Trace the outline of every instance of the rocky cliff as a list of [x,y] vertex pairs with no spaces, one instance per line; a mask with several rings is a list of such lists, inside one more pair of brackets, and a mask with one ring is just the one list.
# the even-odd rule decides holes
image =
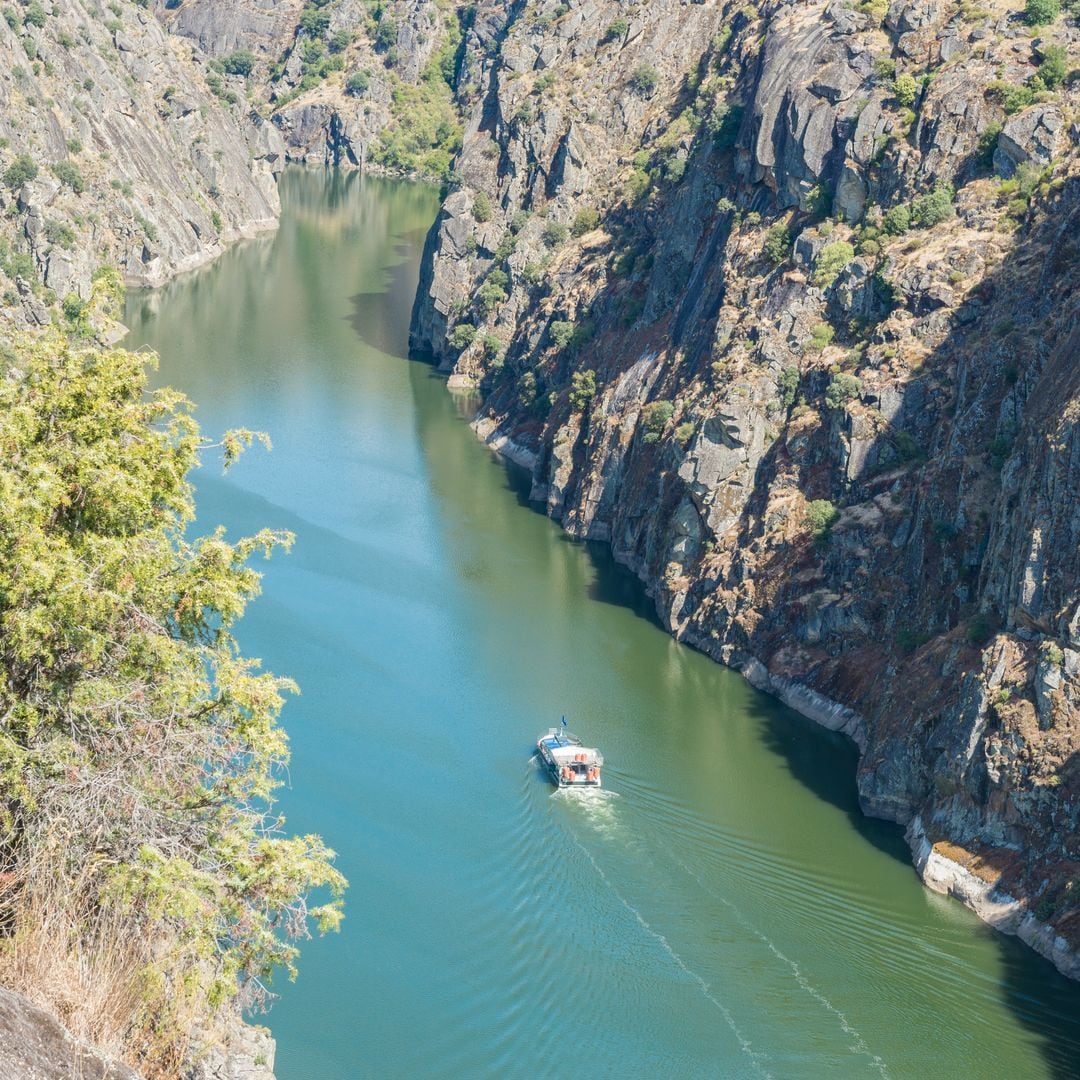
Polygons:
[[468,7],[445,0],[286,0],[272,3],[265,0],[155,0],[156,11],[173,33],[194,43],[233,91],[245,96],[282,133],[289,158],[311,164],[376,167],[391,173],[442,179],[459,144],[458,112],[449,93],[458,67],[461,27],[470,21]]
[[1056,5],[897,0],[732,3],[545,1],[478,5],[460,69],[469,73],[464,141],[451,191],[431,235],[413,321],[412,346],[433,355],[457,386],[479,386],[486,396],[476,431],[533,472],[533,495],[575,537],[602,540],[644,580],[670,630],[819,721],[846,731],[862,748],[858,785],[865,812],[907,824],[916,862],[930,884],[952,892],[1080,977],[1080,388],[1076,237],[1080,226],[1075,25]]
[[144,5],[126,0],[103,7],[92,0],[54,0],[6,8],[0,23],[0,177],[7,214],[0,225],[0,291],[4,323],[21,329],[48,323],[51,306],[68,299],[65,311],[75,321],[80,302],[89,299],[93,276],[101,266],[114,266],[130,284],[153,285],[213,258],[229,241],[275,225],[279,208],[275,178],[285,159],[277,130],[238,101],[230,104],[208,86],[205,69],[188,45],[169,36]]

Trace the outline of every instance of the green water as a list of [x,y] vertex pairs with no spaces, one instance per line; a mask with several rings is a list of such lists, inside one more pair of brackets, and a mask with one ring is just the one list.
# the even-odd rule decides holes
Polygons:
[[[208,433],[239,424],[270,431],[274,453],[251,452],[226,478],[210,465],[198,474],[201,526],[224,521],[233,536],[266,525],[295,531],[296,551],[269,564],[264,593],[241,628],[244,647],[303,687],[283,713],[295,751],[284,803],[291,829],[324,833],[352,884],[343,933],[305,945],[299,981],[283,984],[270,1020],[278,1042],[278,1080],[411,1077],[727,1077],[1058,1078],[1080,1075],[1080,989],[1014,941],[993,934],[961,907],[920,887],[897,829],[858,816],[850,747],[749,688],[741,678],[670,640],[652,621],[638,588],[598,550],[570,543],[526,502],[526,486],[474,440],[455,401],[429,367],[402,358],[423,237],[438,205],[428,188],[297,170],[284,176],[281,233],[234,249],[214,266],[129,302],[130,345],[150,344],[162,354],[160,378],[189,392]],[[606,754],[605,792],[595,799],[554,793],[528,759],[537,733],[563,714]]]

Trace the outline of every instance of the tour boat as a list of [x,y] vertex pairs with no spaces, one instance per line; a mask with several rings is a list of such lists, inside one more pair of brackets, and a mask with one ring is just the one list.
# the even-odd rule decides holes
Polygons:
[[600,787],[603,757],[597,749],[584,747],[580,739],[565,730],[565,720],[562,729],[552,727],[537,740],[538,753],[553,782],[559,787]]

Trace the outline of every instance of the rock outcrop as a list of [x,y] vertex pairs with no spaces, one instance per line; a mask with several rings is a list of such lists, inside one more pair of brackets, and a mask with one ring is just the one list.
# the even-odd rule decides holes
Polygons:
[[[476,431],[532,470],[532,494],[573,536],[605,541],[645,582],[670,630],[824,724],[846,731],[860,745],[859,792],[865,812],[919,827],[911,842],[929,879],[924,846],[980,868],[986,892],[1013,906],[1001,922],[1075,976],[1080,922],[1080,398],[1076,240],[1080,214],[1075,88],[1041,65],[1054,45],[1070,67],[1075,31],[1061,20],[1032,43],[1017,12],[976,10],[952,2],[689,4],[668,0],[626,5],[555,1],[524,5],[480,4],[461,60],[473,86],[454,186],[431,233],[412,325],[412,346],[433,356],[455,386],[479,387],[486,396]],[[974,891],[959,883],[952,891],[977,908]]]
[[121,1063],[110,1060],[91,1047],[72,1038],[56,1018],[23,997],[0,988],[0,1076],[5,1080],[80,1080],[141,1080],[138,1074]]
[[130,284],[153,285],[213,258],[230,240],[275,226],[279,208],[275,178],[285,162],[283,144],[270,124],[212,92],[190,49],[169,37],[152,13],[130,0],[112,5],[109,18],[84,0],[54,0],[50,5],[10,10],[10,17],[0,23],[0,171],[3,175],[3,200],[11,208],[1,227],[0,281],[5,321],[23,328],[45,323],[50,299],[88,298],[95,270],[106,263],[117,267]]

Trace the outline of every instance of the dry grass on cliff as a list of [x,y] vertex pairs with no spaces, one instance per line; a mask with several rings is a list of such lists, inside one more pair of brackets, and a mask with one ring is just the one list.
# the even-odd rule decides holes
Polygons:
[[[43,872],[20,876],[10,870],[0,874],[0,917],[6,936],[0,943],[0,984],[54,1013],[73,1036],[94,1045],[107,1055],[143,1068],[148,1080],[176,1076],[187,1049],[177,1042],[175,1020],[178,1009],[190,1012],[181,1001],[165,1003],[150,977],[152,946],[118,909],[105,909],[92,903],[93,890]],[[83,871],[88,887],[92,871]],[[168,1014],[168,1024],[157,1023]],[[189,1030],[190,1022],[179,1029]]]

